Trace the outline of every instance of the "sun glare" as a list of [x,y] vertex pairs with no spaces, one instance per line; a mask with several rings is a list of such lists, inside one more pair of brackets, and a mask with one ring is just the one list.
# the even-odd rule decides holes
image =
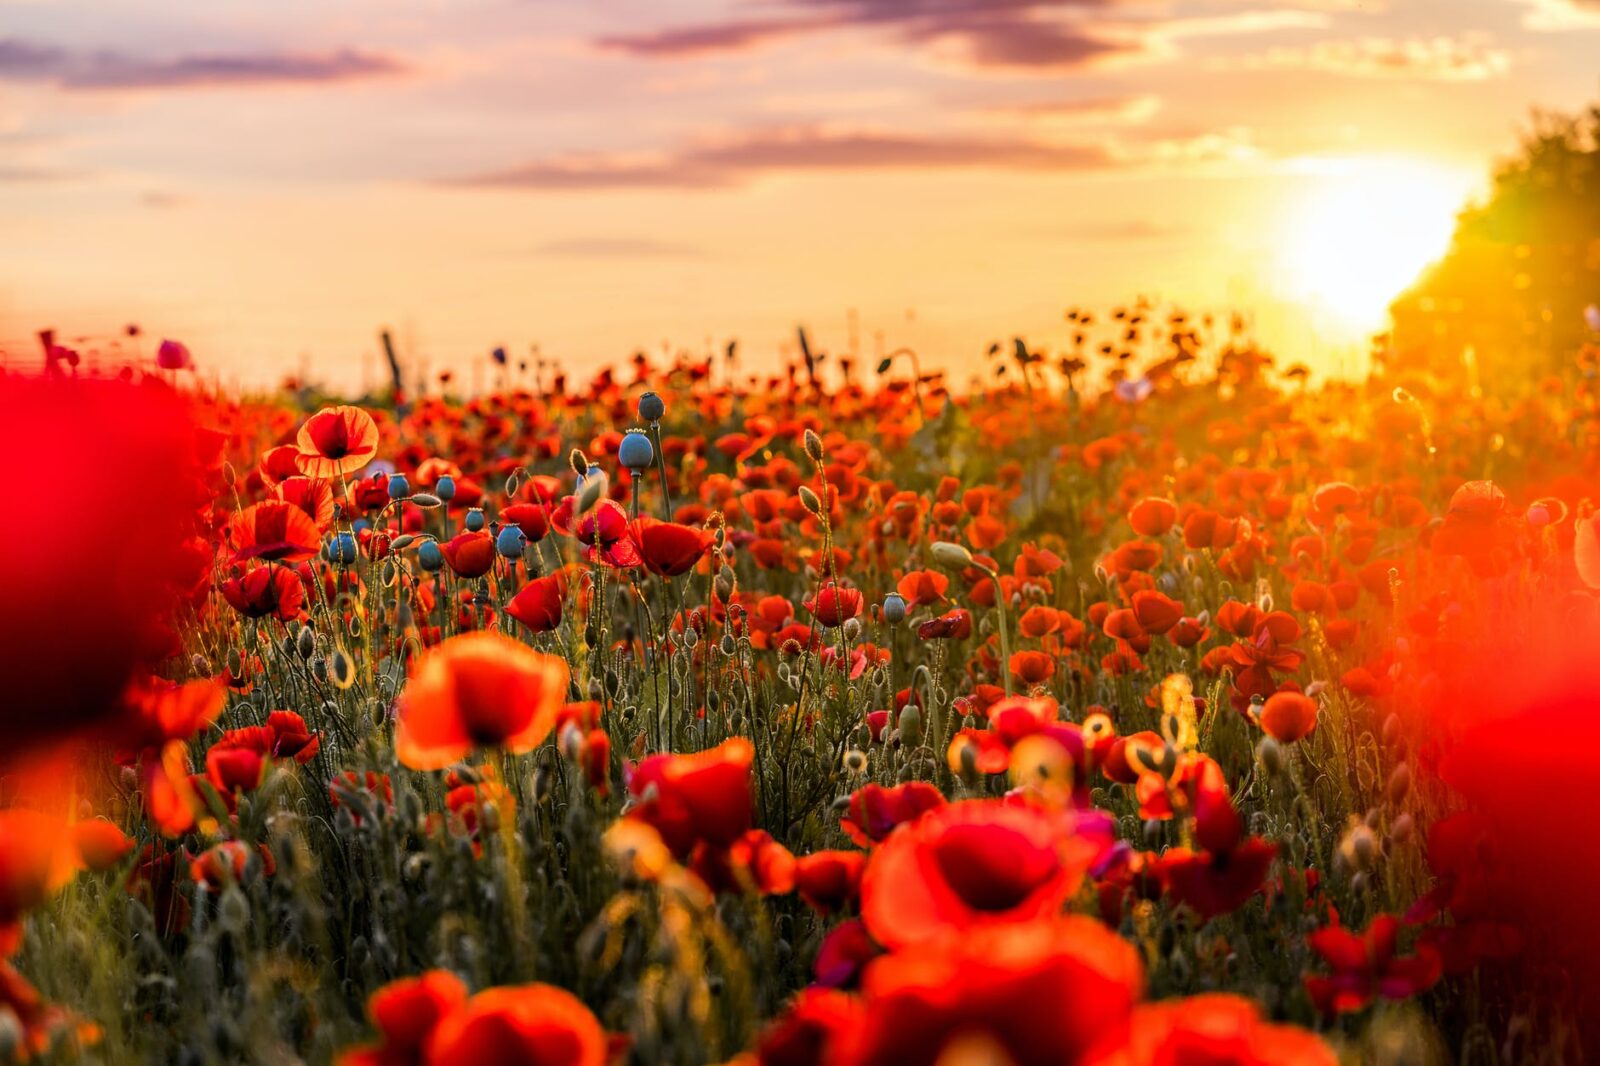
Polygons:
[[1470,190],[1471,177],[1443,167],[1418,162],[1356,161],[1339,164],[1329,175],[1319,177],[1292,203],[1283,234],[1283,276],[1292,297],[1334,315],[1343,326],[1372,331],[1383,326],[1389,303],[1447,248],[1458,212]]

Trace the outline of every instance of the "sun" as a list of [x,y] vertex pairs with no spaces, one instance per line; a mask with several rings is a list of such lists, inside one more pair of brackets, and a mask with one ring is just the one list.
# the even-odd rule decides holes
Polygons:
[[1344,327],[1366,331],[1382,329],[1390,302],[1447,249],[1457,214],[1472,189],[1471,175],[1420,161],[1352,158],[1319,168],[1306,189],[1291,204],[1283,231],[1281,277],[1293,298],[1333,315]]

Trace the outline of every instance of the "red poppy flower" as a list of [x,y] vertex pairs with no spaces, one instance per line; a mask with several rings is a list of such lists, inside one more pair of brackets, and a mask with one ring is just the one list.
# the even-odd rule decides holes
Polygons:
[[1178,511],[1176,505],[1167,499],[1156,497],[1144,497],[1129,512],[1129,520],[1134,531],[1142,536],[1158,537],[1166,533],[1176,523]]
[[865,1009],[860,1025],[827,1057],[846,1066],[927,1066],[960,1060],[962,1049],[982,1050],[1015,1066],[1055,1066],[1082,1061],[1092,1047],[1109,1035],[1123,1030],[1143,984],[1137,950],[1095,920],[1074,916],[1062,919],[980,928],[961,936],[920,943],[878,959],[868,966],[863,983]]
[[367,1000],[367,1015],[381,1036],[376,1044],[344,1051],[337,1059],[338,1066],[413,1066],[421,1061],[424,1043],[441,1020],[467,1001],[467,988],[453,973],[433,969],[418,976],[393,981],[373,993]]
[[896,590],[905,600],[909,608],[941,602],[949,585],[949,577],[943,573],[927,570],[918,570],[907,573],[897,584]]
[[794,891],[796,862],[792,853],[764,830],[748,830],[725,849],[702,842],[696,845],[687,866],[714,892],[724,894],[782,895]]
[[134,848],[134,842],[115,824],[103,818],[92,818],[72,824],[71,831],[72,842],[85,868],[95,872],[104,872],[117,866]]
[[341,405],[324,409],[312,416],[302,425],[296,440],[298,465],[303,473],[314,478],[332,479],[361,470],[376,456],[379,440],[378,430],[371,416],[359,408]]
[[641,761],[628,777],[628,788],[636,803],[628,814],[654,827],[674,854],[681,858],[688,855],[696,843],[705,842],[717,847],[728,847],[750,828],[752,800],[750,770],[755,750],[748,740],[736,736],[707,751],[686,755],[658,754]]
[[819,591],[814,597],[805,601],[804,605],[816,618],[818,623],[826,627],[836,627],[859,614],[863,605],[863,595],[859,590],[830,583]]
[[912,781],[888,788],[872,782],[851,794],[840,824],[853,841],[865,847],[883,840],[900,824],[916,819],[928,811],[946,805],[945,797],[936,787],[926,782]]
[[963,608],[956,608],[938,617],[922,623],[918,626],[917,632],[920,639],[948,639],[957,640],[969,638],[973,631],[973,620],[971,612]]
[[439,545],[446,561],[457,575],[466,578],[476,578],[488,573],[492,568],[496,559],[495,538],[484,529],[476,532],[466,531]]
[[1113,1037],[1089,1056],[1086,1066],[1296,1066],[1337,1066],[1338,1058],[1324,1041],[1314,1034],[1294,1026],[1270,1024],[1262,1020],[1256,1003],[1238,995],[1212,993],[1135,1007],[1125,1032]]
[[549,508],[541,503],[518,503],[507,506],[500,511],[501,520],[507,524],[517,526],[523,533],[529,543],[538,543],[546,536],[550,527]]
[[1155,590],[1146,589],[1135,592],[1132,597],[1133,614],[1140,628],[1147,633],[1158,635],[1168,632],[1183,618],[1183,604]]
[[218,586],[226,601],[237,611],[249,618],[273,616],[285,621],[299,617],[304,601],[304,587],[295,571],[289,568],[260,564],[230,578]]
[[541,1066],[605,1066],[610,1054],[610,1044],[602,1027],[591,1011],[571,993],[549,985],[531,984],[520,986],[490,988],[475,995],[442,1017],[427,1038],[424,1060],[430,1066],[518,1066],[525,1063]]
[[645,566],[652,572],[664,576],[677,576],[692,570],[714,542],[714,534],[708,530],[642,516],[630,525],[629,533]]
[[855,1029],[861,1018],[862,1009],[857,998],[829,988],[808,988],[802,990],[784,1012],[764,1028],[758,1036],[751,1066],[827,1066],[829,1050]]
[[506,613],[536,633],[553,631],[560,624],[566,595],[566,576],[562,570],[552,574],[530,580],[505,607]]
[[441,769],[463,758],[477,746],[498,746],[516,754],[534,749],[549,733],[566,697],[570,673],[565,660],[537,652],[515,640],[495,632],[485,631],[454,636],[426,652],[419,660],[401,698],[395,730],[395,752],[402,763],[414,769]]
[[1190,907],[1203,919],[1231,913],[1260,891],[1276,855],[1276,847],[1258,838],[1248,838],[1236,847],[1222,852],[1195,851],[1179,847],[1170,848],[1159,858],[1155,872],[1175,902]]
[[833,850],[817,852],[797,859],[795,870],[795,885],[802,899],[821,913],[827,914],[843,908],[857,896],[861,878],[866,862],[866,856],[859,852]]
[[551,517],[552,527],[584,544],[586,557],[612,567],[624,569],[639,566],[642,562],[638,547],[629,534],[629,521],[621,505],[610,499],[602,499],[582,518],[575,515],[576,497],[566,496]]
[[302,510],[292,504],[279,501],[270,501],[252,505],[234,516],[229,527],[234,550],[233,562],[257,558],[268,561],[297,562],[312,558],[320,548],[320,533],[314,521]]
[[1399,921],[1393,915],[1380,915],[1360,935],[1335,924],[1309,935],[1308,944],[1334,972],[1328,976],[1307,976],[1304,982],[1314,1002],[1326,1015],[1361,1010],[1379,997],[1394,1000],[1405,999],[1431,987],[1441,976],[1440,960],[1436,951],[1427,945],[1420,945],[1415,956],[1398,956]]
[[1041,651],[1025,650],[1013,653],[1008,662],[1008,668],[1012,674],[1025,685],[1031,686],[1041,684],[1049,680],[1055,674],[1055,658]]
[[9,940],[8,930],[29,910],[45,902],[79,871],[81,859],[67,826],[62,820],[24,808],[0,809],[0,947]]
[[1001,801],[972,800],[940,807],[888,837],[869,862],[862,879],[862,915],[875,939],[891,949],[918,943],[950,931],[968,931],[992,924],[1020,922],[1057,913],[1076,889],[1100,849],[1099,842],[1077,835],[1071,817]]
[[1298,692],[1282,691],[1269,696],[1259,714],[1261,728],[1269,735],[1283,743],[1295,742],[1310,734],[1316,728],[1318,712],[1317,701]]

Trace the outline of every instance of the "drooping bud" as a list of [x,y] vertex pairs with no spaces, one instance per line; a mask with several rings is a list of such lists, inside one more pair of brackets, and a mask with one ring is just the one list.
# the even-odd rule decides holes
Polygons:
[[941,565],[951,569],[963,569],[973,564],[973,556],[967,548],[957,543],[946,541],[939,541],[932,544],[929,549],[931,557]]

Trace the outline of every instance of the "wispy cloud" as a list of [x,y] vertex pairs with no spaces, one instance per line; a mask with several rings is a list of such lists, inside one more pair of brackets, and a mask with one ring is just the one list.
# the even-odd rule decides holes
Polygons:
[[1112,6],[1118,0],[780,0],[781,15],[763,21],[740,19],[605,36],[594,41],[599,47],[636,56],[678,58],[742,50],[816,32],[863,29],[884,34],[897,43],[940,48],[975,66],[994,68],[1055,69],[1083,66],[1101,58],[1136,49],[1137,43],[1101,36],[1074,16]]
[[0,80],[47,82],[68,90],[95,91],[254,87],[306,84],[322,85],[398,74],[408,69],[400,60],[387,54],[351,49],[323,52],[197,53],[155,58],[114,51],[76,51],[12,38],[0,40]]
[[984,109],[989,112],[1006,116],[1059,124],[1120,124],[1145,122],[1159,111],[1162,103],[1160,97],[1153,94],[1104,96],[1043,100],[997,105]]
[[560,190],[703,188],[733,185],[778,172],[982,169],[1032,171],[1088,170],[1113,165],[1114,159],[1100,146],[1055,144],[1017,138],[972,138],[956,136],[922,136],[873,131],[845,131],[803,127],[755,131],[661,155],[647,157],[600,154],[546,158],[502,170],[446,180],[445,185]]
[[1279,47],[1245,60],[1240,64],[1247,69],[1301,69],[1365,78],[1406,78],[1445,81],[1478,81],[1503,76],[1511,69],[1511,54],[1480,37],[1447,37],[1396,39],[1370,37],[1343,41],[1321,41],[1306,47]]

